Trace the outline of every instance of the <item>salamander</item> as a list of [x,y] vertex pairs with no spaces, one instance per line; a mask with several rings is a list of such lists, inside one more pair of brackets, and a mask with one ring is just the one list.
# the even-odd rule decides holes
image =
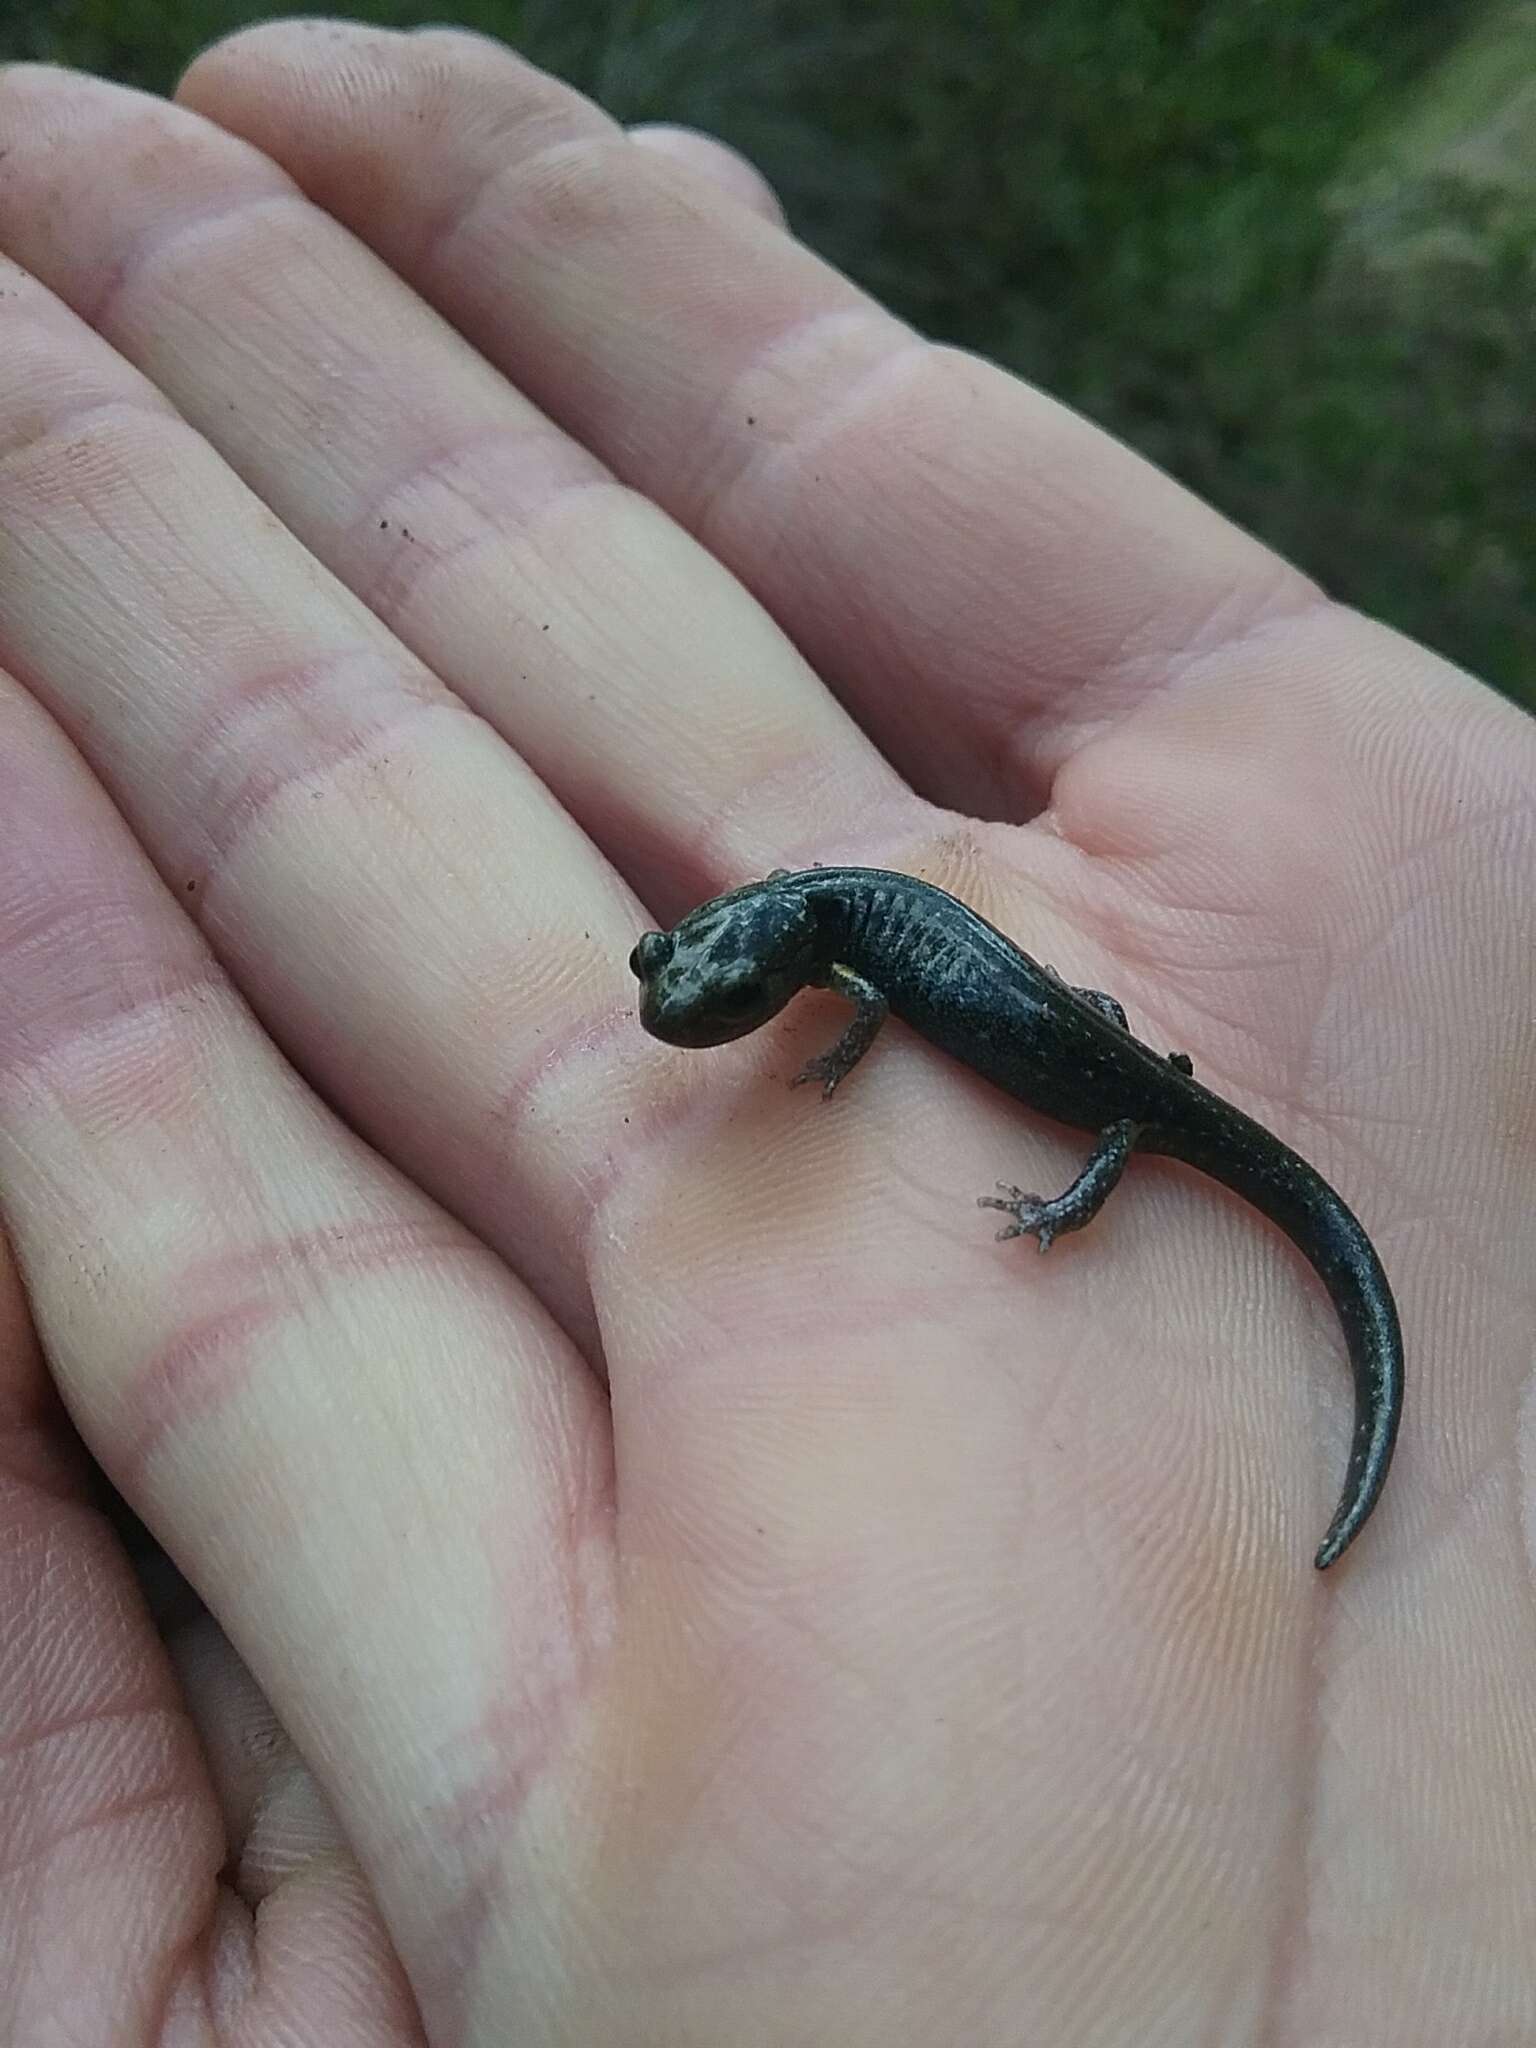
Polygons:
[[1403,1406],[1403,1348],[1397,1309],[1383,1266],[1357,1217],[1322,1176],[1270,1131],[1196,1080],[1186,1054],[1157,1052],[1132,1035],[1122,1005],[1099,990],[1072,987],[957,898],[928,883],[894,871],[840,866],[774,874],[703,903],[666,932],[646,932],[629,959],[640,986],[640,1022],[652,1036],[677,1047],[709,1047],[738,1038],[769,1021],[805,986],[830,989],[853,1004],[853,1017],[835,1044],[808,1063],[796,1080],[819,1081],[828,1097],[864,1055],[889,1014],[1029,1108],[1098,1138],[1086,1165],[1063,1193],[1047,1200],[1004,1182],[978,1202],[1009,1216],[998,1238],[1033,1237],[1042,1253],[1058,1236],[1088,1224],[1114,1189],[1133,1150],[1183,1160],[1239,1195],[1284,1231],[1321,1277],[1342,1325],[1355,1386],[1355,1421],[1342,1497],[1314,1560],[1320,1570],[1340,1558],[1373,1511],[1388,1472]]

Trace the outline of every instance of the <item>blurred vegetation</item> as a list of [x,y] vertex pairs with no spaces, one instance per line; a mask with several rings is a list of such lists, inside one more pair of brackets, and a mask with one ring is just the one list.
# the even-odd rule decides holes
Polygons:
[[[777,0],[463,0],[448,9],[380,0],[334,11],[395,26],[449,17],[505,38],[627,119],[693,122],[733,142],[765,169],[804,237],[924,329],[1002,360],[1109,427],[1317,575],[1333,592],[1401,626],[1536,707],[1536,8],[1512,0]],[[0,54],[43,56],[165,91],[193,51],[236,25],[289,10],[204,0],[14,0]]]

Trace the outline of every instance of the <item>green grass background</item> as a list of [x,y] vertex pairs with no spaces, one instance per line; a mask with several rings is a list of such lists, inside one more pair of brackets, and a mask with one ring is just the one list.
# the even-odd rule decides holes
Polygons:
[[[708,127],[756,159],[807,239],[925,330],[996,357],[1097,419],[1314,573],[1332,592],[1408,630],[1536,708],[1536,6],[1520,0],[978,0],[463,0],[451,18],[505,38],[627,119],[666,118]],[[41,56],[163,91],[197,48],[239,24],[286,11],[225,0],[9,0],[0,56]],[[445,17],[444,11],[381,0],[336,11],[396,27]]]

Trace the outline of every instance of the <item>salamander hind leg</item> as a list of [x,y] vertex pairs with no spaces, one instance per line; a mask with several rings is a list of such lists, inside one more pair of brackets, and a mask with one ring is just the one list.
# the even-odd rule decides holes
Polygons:
[[[1114,998],[1103,991],[1087,988],[1072,988],[1071,992],[1096,1009],[1120,1028],[1129,1032],[1128,1018],[1122,1005]],[[1193,1064],[1189,1054],[1171,1051],[1166,1057],[1170,1066],[1185,1076],[1193,1076]],[[1061,979],[1048,969],[1054,979]]]
[[1123,1030],[1129,1031],[1127,1015],[1122,1005],[1114,998],[1105,992],[1089,988],[1072,988],[1071,992],[1097,1010]]
[[1058,1236],[1081,1228],[1092,1219],[1119,1181],[1141,1127],[1127,1119],[1106,1127],[1082,1172],[1060,1196],[1047,1199],[1001,1182],[999,1195],[978,1197],[978,1206],[999,1209],[1014,1220],[997,1233],[998,1242],[1025,1235],[1035,1236],[1042,1254]]

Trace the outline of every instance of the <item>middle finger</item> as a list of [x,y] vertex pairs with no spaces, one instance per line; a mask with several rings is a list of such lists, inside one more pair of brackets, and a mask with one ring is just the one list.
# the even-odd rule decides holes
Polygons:
[[703,548],[550,422],[349,232],[304,199],[269,160],[195,114],[120,88],[59,72],[23,69],[0,86],[0,140],[9,150],[0,199],[0,244],[93,324],[194,422],[300,538],[462,698],[498,726],[594,837],[621,846],[636,885],[678,885],[677,841],[695,839],[697,884],[802,835],[822,782],[851,829],[884,804],[906,820],[907,792],[758,606]]
[[[550,1047],[577,1044],[600,1060],[605,1022],[617,1021],[613,964],[631,943],[636,915],[627,894],[530,770],[263,510],[213,452],[95,338],[28,279],[0,276],[0,344],[13,373],[0,399],[0,655],[72,735],[179,899],[201,925],[276,1041],[362,1133],[559,1296],[558,1312],[580,1314],[572,1209],[588,1093],[547,1074]],[[530,1211],[573,1225],[553,1232],[557,1267],[536,1268],[545,1235],[517,1228]],[[551,1097],[564,1098],[563,1168],[549,1153]],[[507,1186],[513,1139],[522,1186]]]
[[[607,1039],[620,1014],[612,977],[634,934],[634,907],[523,762],[462,711],[466,698],[514,729],[592,817],[605,787],[618,791],[616,831],[682,803],[695,818],[731,810],[727,793],[700,782],[744,753],[762,779],[809,750],[839,774],[862,760],[869,787],[900,788],[731,581],[631,493],[603,493],[634,511],[633,546],[659,566],[665,612],[702,588],[707,630],[634,632],[639,577],[584,590],[583,548],[530,543],[524,582],[546,581],[544,609],[567,628],[564,658],[539,662],[514,646],[498,607],[521,539],[514,465],[467,492],[462,475],[399,486],[461,509],[483,543],[433,548],[434,569],[397,585],[391,609],[421,629],[453,691],[279,526],[145,380],[26,275],[14,276],[0,304],[11,375],[0,395],[0,539],[8,556],[0,648],[73,735],[285,1048],[356,1125],[520,1265],[570,1321],[586,1317],[577,1256],[581,1219],[602,1165]],[[585,463],[508,390],[347,236],[294,199],[287,231],[311,290],[280,294],[294,263],[255,258],[245,238],[272,232],[273,206],[228,204],[181,237],[190,148],[263,185],[260,158],[178,111],[60,73],[26,74],[0,84],[0,139],[34,138],[10,151],[0,234],[84,301],[103,273],[119,282],[88,311],[135,348],[194,417],[271,421],[235,450],[293,527],[306,527],[360,582],[378,522],[409,524],[378,480],[422,473],[425,444],[478,446],[467,424],[497,411],[502,452],[536,439],[546,476]],[[737,698],[731,750],[709,738],[697,698],[710,660],[710,604],[746,630],[754,691],[788,698],[755,726]],[[603,636],[632,641],[602,718],[571,719],[569,680],[604,674]],[[334,377],[334,337],[350,327],[365,339],[349,356],[350,396],[316,431],[316,407]],[[128,161],[164,122],[179,175],[146,188]],[[55,186],[51,236],[29,236],[45,161]],[[258,321],[259,294],[231,307],[236,277],[267,277],[274,298]],[[90,167],[91,210],[75,184],[75,160]],[[620,517],[590,558],[611,561]],[[210,176],[190,180],[207,215]],[[753,835],[774,833],[759,804]]]

